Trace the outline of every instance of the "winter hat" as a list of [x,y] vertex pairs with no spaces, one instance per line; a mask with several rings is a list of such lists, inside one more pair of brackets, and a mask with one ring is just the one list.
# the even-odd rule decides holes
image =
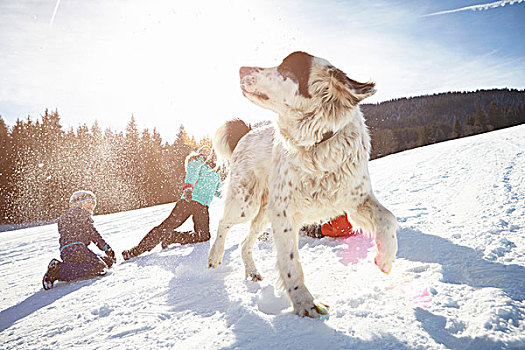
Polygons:
[[96,196],[93,192],[86,190],[80,190],[73,193],[69,201],[70,205],[75,205],[85,201],[89,200],[93,201],[96,206]]

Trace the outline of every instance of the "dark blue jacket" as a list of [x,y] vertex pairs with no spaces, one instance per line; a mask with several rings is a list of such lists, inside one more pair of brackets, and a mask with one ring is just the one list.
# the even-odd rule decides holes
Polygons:
[[67,245],[74,243],[82,243],[87,247],[92,242],[101,250],[106,251],[109,247],[109,246],[97,231],[93,224],[93,220],[90,213],[85,209],[78,207],[71,207],[58,219],[58,229],[60,236],[59,241],[61,249]]

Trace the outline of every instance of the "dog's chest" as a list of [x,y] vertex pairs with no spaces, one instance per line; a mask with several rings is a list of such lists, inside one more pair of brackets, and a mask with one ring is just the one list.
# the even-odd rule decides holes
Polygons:
[[347,206],[349,202],[359,202],[359,200],[367,195],[370,189],[370,182],[365,169],[353,167],[352,164],[345,164],[336,171],[332,172],[323,172],[309,173],[296,168],[289,169],[290,176],[285,180],[288,184],[291,191],[290,196],[296,203],[303,201],[306,203],[298,205],[310,204],[315,207],[324,206],[333,206],[338,207],[343,205]]
[[298,171],[292,171],[292,183],[294,183],[293,190],[296,194],[291,197],[304,198],[314,201],[319,201],[323,202],[331,199],[334,197],[334,193],[342,183],[346,183],[348,181],[343,179],[343,175],[332,173],[318,173],[310,174]]

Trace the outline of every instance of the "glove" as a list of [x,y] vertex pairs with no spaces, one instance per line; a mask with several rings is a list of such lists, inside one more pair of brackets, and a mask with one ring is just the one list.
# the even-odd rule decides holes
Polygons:
[[112,249],[111,247],[108,247],[106,251],[105,252],[108,257],[112,259],[115,264],[116,262],[116,258],[115,253]]
[[188,187],[189,188],[184,189],[183,194],[185,200],[190,201],[192,200],[192,191],[193,191],[192,189]]

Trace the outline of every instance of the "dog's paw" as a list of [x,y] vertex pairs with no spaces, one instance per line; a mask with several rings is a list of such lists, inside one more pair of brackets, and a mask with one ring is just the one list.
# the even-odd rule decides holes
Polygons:
[[300,308],[295,311],[298,316],[303,317],[315,318],[328,319],[329,317],[329,311],[330,307],[323,303],[319,302],[317,303],[312,303],[306,307]]
[[393,261],[381,261],[381,259],[379,255],[377,255],[374,260],[374,262],[382,272],[388,275],[390,273],[392,269],[392,265]]
[[208,260],[208,267],[211,268],[217,268],[221,263],[222,265],[222,254],[218,254],[216,248],[215,250],[215,246],[213,246],[210,252]]
[[382,255],[379,253],[375,256],[374,262],[382,272],[388,275],[391,272],[393,263],[395,260],[395,255],[385,255],[387,254]]
[[248,273],[247,271],[246,276],[246,280],[255,282],[262,281],[263,279],[262,275],[257,272],[252,272]]
[[210,256],[208,259],[208,267],[211,268],[216,268],[220,265],[222,264],[222,259],[215,259],[214,257]]
[[397,252],[398,245],[397,244],[397,239],[393,239],[385,240],[380,241],[376,239],[377,254],[374,260],[375,263],[378,267],[383,273],[388,274],[391,272],[393,263],[395,261],[395,257]]

